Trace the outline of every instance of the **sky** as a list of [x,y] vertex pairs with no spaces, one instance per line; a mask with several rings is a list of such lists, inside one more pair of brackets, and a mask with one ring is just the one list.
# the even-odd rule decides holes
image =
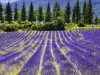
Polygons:
[[14,2],[19,0],[0,0],[1,3],[7,3],[9,1],[10,2]]

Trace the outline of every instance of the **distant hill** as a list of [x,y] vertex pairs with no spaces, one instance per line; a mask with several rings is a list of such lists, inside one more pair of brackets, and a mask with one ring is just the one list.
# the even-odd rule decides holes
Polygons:
[[[38,9],[38,6],[41,5],[43,5],[41,6],[45,9],[47,5],[48,2],[50,2],[51,6],[52,9],[56,0],[14,0],[11,2],[12,9],[17,1],[18,5],[18,6],[20,10],[24,1],[25,1],[27,10],[29,7],[30,2],[32,1],[34,5],[35,8]],[[98,16],[100,16],[100,0],[92,0],[92,2],[95,14],[94,12],[94,14]],[[61,6],[61,8],[65,8],[66,4],[68,0],[58,0]],[[73,6],[76,1],[77,0],[69,0],[71,5],[72,8]],[[84,2],[84,0],[80,0],[80,6],[82,6]],[[0,1],[1,3],[2,1],[3,4],[5,8],[5,4],[6,5],[5,3],[6,3],[8,2],[5,2],[3,3],[3,1],[1,0]],[[8,0],[6,0],[6,1],[7,1]],[[87,1],[88,1],[89,0],[87,0]]]

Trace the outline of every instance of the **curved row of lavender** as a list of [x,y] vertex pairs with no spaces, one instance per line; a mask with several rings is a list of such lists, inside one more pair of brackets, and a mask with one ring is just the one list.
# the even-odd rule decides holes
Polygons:
[[76,30],[74,31],[44,31],[26,32],[14,32],[4,33],[0,33],[0,75],[100,75],[100,30]]

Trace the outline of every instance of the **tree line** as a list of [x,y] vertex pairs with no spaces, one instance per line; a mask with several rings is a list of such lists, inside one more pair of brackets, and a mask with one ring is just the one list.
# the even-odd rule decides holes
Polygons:
[[[51,22],[55,20],[57,20],[58,17],[62,17],[64,21],[64,22],[69,23],[75,23],[77,24],[81,22],[84,23],[88,24],[92,24],[93,22],[94,15],[92,3],[92,0],[87,0],[89,1],[84,0],[84,3],[82,7],[81,8],[79,0],[76,0],[76,4],[75,2],[73,9],[72,7],[72,11],[71,8],[70,1],[68,0],[67,4],[66,5],[65,9],[61,9],[60,5],[58,1],[56,1],[53,9],[51,11],[51,7],[49,2],[48,2],[46,10],[43,10],[42,6],[40,4],[38,9],[36,12],[33,4],[33,2],[31,2],[29,8],[28,12],[27,13],[25,2],[23,2],[22,8],[20,12],[21,12],[20,17],[18,13],[19,11],[17,2],[15,5],[14,12],[12,12],[12,9],[10,3],[8,2],[5,9],[3,7],[1,3],[0,4],[0,20],[1,22],[8,21],[10,24],[12,21],[16,21],[19,20],[24,22],[26,20],[30,21],[28,22],[33,22],[37,21],[42,22],[40,21],[47,22]],[[96,24],[97,22],[98,24],[98,17],[96,16],[94,20]]]

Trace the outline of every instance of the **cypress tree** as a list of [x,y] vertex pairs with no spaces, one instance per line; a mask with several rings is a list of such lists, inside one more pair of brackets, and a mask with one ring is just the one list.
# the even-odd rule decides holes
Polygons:
[[38,21],[43,21],[43,10],[41,6],[39,6],[38,11]]
[[56,19],[57,19],[58,16],[60,16],[60,6],[58,1],[56,1],[56,2],[53,9],[53,18]]
[[84,0],[83,9],[83,13],[82,11],[83,17],[83,22],[86,23],[87,19],[87,18],[86,15],[87,17],[86,12],[87,10],[86,9],[87,7],[86,0]]
[[23,4],[21,12],[21,21],[25,21],[26,19],[26,11],[25,2],[23,2]]
[[14,20],[17,21],[18,19],[18,10],[17,3],[15,4],[14,15]]
[[3,19],[3,8],[1,2],[0,4],[0,20],[2,23]]
[[35,14],[34,11],[34,7],[32,1],[31,2],[29,10],[28,20],[31,22],[34,21],[36,21],[35,15],[33,14]]
[[75,10],[76,20],[75,18],[77,24],[78,23],[79,23],[81,19],[81,15],[80,10],[79,0],[76,1],[76,6]]
[[75,3],[72,11],[72,22],[75,23],[75,19],[76,15],[75,14],[76,8]]
[[50,3],[48,2],[46,13],[45,22],[51,22],[51,14]]
[[87,22],[88,24],[92,24],[93,16],[93,12],[92,1],[90,0],[88,1],[87,10]]
[[70,9],[70,5],[69,0],[68,1],[65,11],[65,22],[70,23],[70,16],[71,12]]
[[12,20],[12,12],[11,7],[9,1],[6,6],[5,13],[6,22],[7,20],[10,24]]

